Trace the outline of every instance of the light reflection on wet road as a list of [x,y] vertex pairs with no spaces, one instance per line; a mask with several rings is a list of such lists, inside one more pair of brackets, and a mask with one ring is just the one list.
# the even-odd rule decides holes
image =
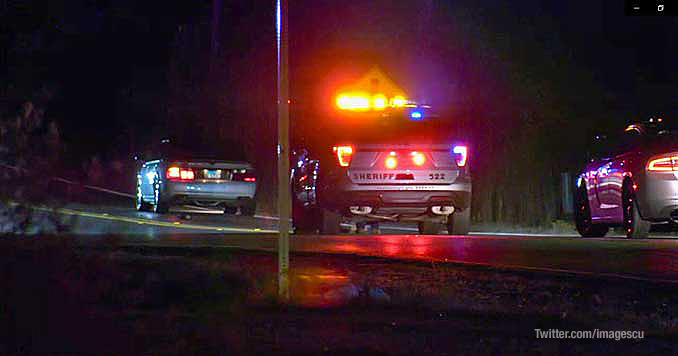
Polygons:
[[[490,235],[472,236],[452,236],[444,235],[426,236],[405,234],[397,226],[393,229],[383,228],[381,235],[292,236],[291,247],[293,252],[346,254],[426,261],[450,262],[511,268],[573,271],[588,274],[603,274],[678,281],[678,239],[662,239],[630,240],[618,238],[586,239],[575,237],[551,235],[547,237]],[[277,238],[273,232],[277,228],[275,220],[250,217],[209,214],[192,214],[190,220],[182,219],[178,214],[159,215],[151,213],[142,213],[124,208],[87,208],[88,214],[79,214],[75,233],[93,236],[114,233],[122,236],[131,244],[146,244],[176,246],[203,246],[226,247],[272,251],[276,250]],[[86,211],[82,207],[70,207],[75,211]],[[107,219],[95,214],[106,214]]]

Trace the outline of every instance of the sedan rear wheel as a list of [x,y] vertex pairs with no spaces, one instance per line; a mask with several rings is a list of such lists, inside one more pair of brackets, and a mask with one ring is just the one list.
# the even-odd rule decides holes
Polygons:
[[642,219],[639,213],[635,192],[631,183],[632,182],[625,182],[623,189],[622,200],[623,216],[624,220],[623,223],[623,227],[626,234],[627,238],[646,238],[651,227],[651,223]]
[[137,184],[136,190],[136,194],[135,205],[137,211],[148,211],[149,209],[149,204],[145,202],[141,193],[141,189],[139,185]]
[[153,211],[159,214],[164,214],[168,212],[169,210],[169,206],[165,200],[162,197],[159,187],[156,187],[154,191],[154,200]]
[[589,203],[586,188],[582,186],[581,188],[577,190],[575,202],[575,224],[577,230],[582,237],[604,237],[610,228],[606,225],[596,224],[592,223]]

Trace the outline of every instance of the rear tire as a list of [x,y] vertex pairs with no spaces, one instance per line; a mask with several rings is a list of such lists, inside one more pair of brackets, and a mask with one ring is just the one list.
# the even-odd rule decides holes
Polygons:
[[470,207],[468,207],[461,211],[456,212],[448,216],[447,223],[447,228],[448,234],[453,235],[468,235],[470,228]]
[[153,207],[153,211],[156,213],[160,214],[164,214],[168,212],[169,210],[169,204],[163,199],[159,189],[155,189],[155,197]]
[[575,200],[576,204],[574,213],[576,229],[582,237],[604,237],[610,228],[607,225],[593,224],[590,212],[590,207],[586,190],[586,189],[583,185],[576,193]]
[[418,228],[419,234],[426,235],[434,235],[438,234],[441,230],[442,226],[442,224],[436,222],[426,221],[422,221],[418,222]]
[[651,224],[649,221],[643,220],[639,213],[638,205],[631,181],[626,181],[623,188],[622,198],[623,218],[624,218],[623,227],[627,238],[646,238],[651,228]]
[[341,230],[340,229],[341,215],[333,211],[326,209],[322,209],[320,212],[320,234],[339,234]]
[[137,184],[137,188],[135,206],[137,211],[149,211],[150,209],[150,205],[143,200],[143,196],[141,194],[140,188]]

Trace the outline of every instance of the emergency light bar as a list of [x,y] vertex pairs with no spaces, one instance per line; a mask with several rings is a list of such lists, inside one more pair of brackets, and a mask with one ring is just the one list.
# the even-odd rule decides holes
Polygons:
[[410,103],[402,96],[395,96],[389,99],[383,94],[370,95],[366,93],[345,93],[337,96],[336,101],[337,107],[342,110],[360,111],[375,110],[383,110],[389,107],[405,107]]

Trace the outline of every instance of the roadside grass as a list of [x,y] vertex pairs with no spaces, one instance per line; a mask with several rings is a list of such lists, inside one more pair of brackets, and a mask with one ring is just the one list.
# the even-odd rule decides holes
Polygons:
[[[5,276],[0,282],[2,312],[0,318],[0,329],[7,346],[5,350],[0,345],[0,354],[20,354],[72,352],[115,354],[131,354],[141,347],[156,349],[165,343],[171,344],[170,351],[182,351],[182,336],[170,325],[187,316],[202,320],[214,315],[237,315],[241,310],[249,288],[246,280],[235,271],[180,257],[164,256],[142,256],[104,247],[89,249],[80,248],[69,239],[50,236],[38,238],[22,238],[8,237],[0,239],[0,264]],[[161,335],[160,341],[150,336],[158,331]]]
[[[0,236],[0,354],[155,354],[178,355],[233,354],[401,354],[562,354],[600,352],[646,353],[676,351],[673,340],[678,334],[678,289],[676,285],[503,270],[446,264],[394,260],[346,255],[292,254],[291,277],[292,303],[282,305],[276,298],[276,255],[268,253],[226,249],[204,248],[124,247],[113,236],[84,247],[67,238],[51,236],[30,237]],[[535,339],[534,328],[570,330],[643,330],[647,339],[634,341],[594,340],[574,342]]]
[[533,233],[556,234],[577,234],[574,223],[574,221],[558,219],[542,226],[530,226],[514,225],[502,223],[486,223],[480,222],[472,223],[471,230],[481,232],[493,232],[516,233]]

